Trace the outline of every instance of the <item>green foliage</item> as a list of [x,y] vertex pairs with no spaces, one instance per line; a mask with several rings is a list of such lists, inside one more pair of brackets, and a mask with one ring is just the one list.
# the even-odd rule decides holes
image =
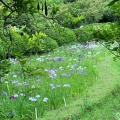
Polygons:
[[48,52],[53,51],[58,49],[58,45],[56,41],[51,38],[47,36],[42,39],[46,42],[44,44],[44,48],[43,52]]
[[29,48],[27,52],[32,53],[41,53],[51,51],[57,48],[58,46],[55,40],[52,39],[46,36],[47,35],[41,32],[37,33],[36,31],[36,33],[32,35],[32,36],[29,40]]
[[[93,35],[96,40],[101,40],[106,42],[105,46],[110,50],[108,51],[111,51],[115,56],[119,58],[120,56],[120,31],[119,33],[120,29],[120,25],[119,22],[114,23],[100,24],[94,26],[93,29]],[[117,45],[113,46],[113,48],[111,48],[111,44],[115,42],[113,41],[116,41]]]
[[100,24],[93,26],[94,30],[93,28],[93,33],[94,37],[98,39],[98,40],[101,39],[99,40],[104,40],[108,42],[108,41],[112,40],[116,40],[118,36],[116,34],[117,32],[115,31],[117,31],[115,27],[115,23],[108,23],[106,24]]
[[111,8],[115,13],[116,14],[120,16],[120,0],[112,0],[115,1],[110,3],[113,3],[108,5],[112,7]]
[[62,22],[63,25],[65,25],[65,27],[70,27],[74,28],[78,22],[84,19],[84,16],[79,16],[75,17],[69,12],[68,12],[64,14],[64,20]]
[[[38,12],[38,11],[41,12],[39,11],[43,12],[43,11],[40,7],[43,6],[44,6],[44,11],[45,15],[47,16],[46,12],[47,13],[48,13],[46,0],[44,2],[44,4],[42,0],[40,0],[38,3],[38,0],[13,0],[15,1],[11,0],[5,1],[6,0],[1,0],[0,3],[2,3],[3,7],[2,12],[3,13],[8,17],[14,13],[14,15],[18,15],[16,14],[21,15],[23,13],[29,14],[28,13],[32,14]],[[39,10],[38,7],[38,5],[39,6]]]
[[20,29],[17,29],[20,28],[22,25],[23,27],[23,24],[19,27],[17,26],[18,28],[12,26],[16,26],[14,25],[11,26],[11,24],[12,23],[8,21],[11,21],[15,16],[15,18],[23,14],[23,13],[28,14],[28,13],[31,14],[38,12],[38,11],[42,13],[43,12],[43,8],[41,11],[41,5],[45,7],[44,10],[45,15],[47,16],[48,12],[46,0],[44,2],[44,4],[42,0],[41,0],[39,5],[38,0],[4,0],[0,0],[0,12],[1,10],[0,19],[1,17],[0,24],[0,58],[0,80],[2,76],[8,72],[9,67],[8,63],[9,64],[8,60],[6,60],[6,58],[15,57],[20,57],[30,48],[26,45],[28,45],[28,41],[29,35],[25,34],[27,33],[22,33]]
[[43,49],[44,45],[43,47],[44,41],[42,40],[42,36],[43,37],[47,36],[45,34],[40,32],[38,34],[36,31],[36,33],[32,35],[32,36],[29,40],[29,46],[30,46],[28,51],[31,53],[41,53],[39,52],[43,51]]
[[59,10],[59,6],[57,4],[53,4],[51,8],[50,15],[52,16],[56,15],[56,14]]
[[[118,18],[118,21],[117,21],[113,23],[102,24],[97,26],[94,26],[93,32],[93,36],[98,40],[103,40],[107,43],[105,45],[109,50],[110,51],[114,54],[116,58],[120,59],[120,22]],[[120,0],[114,0],[112,1],[108,4],[115,13],[116,15],[120,16],[120,11],[119,13],[120,9]],[[113,42],[116,41],[117,45],[115,45],[111,50],[111,43],[115,43]]]
[[4,75],[8,73],[10,70],[10,61],[9,60],[4,58],[5,59],[1,58],[3,59],[0,58],[0,83],[1,81],[2,83],[1,78],[5,76]]
[[[57,15],[56,18],[58,21],[62,22],[62,24],[63,26],[67,26],[68,28],[67,24],[63,22],[61,21],[63,21],[67,18],[66,13],[70,13],[73,17],[84,16],[84,20],[83,18],[82,20],[77,22],[74,26],[75,27],[79,27],[81,25],[93,23],[96,23],[97,22],[102,18],[105,11],[108,10],[108,6],[107,8],[106,6],[109,0],[105,2],[106,1],[100,0],[93,1],[91,0],[86,0],[88,1],[83,0],[79,0],[70,4],[66,4],[62,6],[61,6],[60,10]],[[68,27],[72,28],[73,28],[72,24],[71,26]]]
[[116,52],[116,56],[115,57],[119,59],[120,59],[120,19],[119,21],[120,17],[120,0],[114,0],[110,2],[109,5],[111,8],[115,13],[115,14],[119,16],[119,19],[118,20],[113,27],[113,29],[115,29],[117,36],[116,40],[117,42],[117,46],[116,46],[112,49],[113,53],[115,51]]
[[47,0],[48,5],[53,4],[62,4],[63,2],[63,0]]
[[0,47],[1,45],[2,49],[1,47],[2,50],[1,51],[5,59],[6,58],[15,57],[23,55],[25,52],[26,51],[27,51],[29,46],[28,45],[28,41],[29,35],[23,32],[24,27],[20,28],[22,29],[16,28],[16,26],[9,26],[9,35],[8,33],[7,37],[1,37]]
[[11,32],[12,40],[12,44],[10,43],[11,46],[10,47],[11,51],[10,49],[11,53],[11,55],[16,56],[18,56],[18,53],[20,57],[20,55],[25,53],[25,51],[27,51],[29,47],[28,45],[28,41],[29,35],[25,33],[21,32],[21,29],[15,27],[11,27],[10,34]]
[[94,39],[93,37],[92,26],[93,25],[87,25],[85,26],[81,26],[80,28],[74,29],[74,33],[75,31],[77,41],[81,43],[87,43],[85,42],[90,41]]
[[111,6],[120,0],[112,0],[108,5],[109,6]]
[[61,46],[62,45],[72,42],[75,42],[76,41],[76,37],[74,31],[70,29],[62,27],[58,25],[56,25],[53,29],[52,27],[46,30],[45,33],[50,37],[55,40],[56,40],[57,44]]
[[9,24],[10,23],[12,26],[15,26],[19,28],[22,28],[20,27],[25,25],[26,26],[24,30],[23,31],[28,34],[30,35],[35,34],[35,32],[43,31],[43,30],[47,28],[45,27],[49,27],[48,24],[48,20],[43,17],[38,13],[37,13],[33,15],[28,14],[26,17],[26,14],[22,14],[22,15],[18,17],[14,17],[16,18],[10,20],[10,19],[7,20]]

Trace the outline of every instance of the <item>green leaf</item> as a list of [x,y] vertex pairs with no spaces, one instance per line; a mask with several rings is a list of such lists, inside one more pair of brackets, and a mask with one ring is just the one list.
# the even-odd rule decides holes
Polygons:
[[0,112],[2,112],[2,108],[0,108]]
[[116,2],[120,0],[118,0],[114,0],[112,1],[107,5],[110,6],[112,5]]
[[19,61],[21,65],[24,65],[26,63],[27,59],[28,58],[22,58],[24,59],[20,59]]
[[115,47],[111,50],[114,51],[115,51],[118,52],[116,51],[120,48],[119,47]]

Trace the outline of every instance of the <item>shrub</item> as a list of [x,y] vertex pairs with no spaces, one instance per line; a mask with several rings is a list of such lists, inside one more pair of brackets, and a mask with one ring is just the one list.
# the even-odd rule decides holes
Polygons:
[[1,84],[2,80],[1,78],[10,71],[10,61],[7,59],[2,59],[4,58],[1,59],[0,57],[0,82]]
[[34,35],[33,33],[31,38],[29,38],[29,43],[28,41],[29,47],[29,48],[27,52],[30,53],[34,53],[32,54],[37,53],[41,53],[42,52],[44,47],[43,48],[44,41],[41,39],[47,35],[41,32],[37,33],[37,31]]
[[32,36],[29,40],[29,50],[26,52],[30,54],[31,53],[33,54],[40,53],[38,54],[50,51],[54,51],[52,50],[57,49],[58,46],[56,41],[48,37],[47,36],[47,35],[41,32],[37,33],[36,31],[36,33],[32,35]]
[[10,27],[9,30],[9,34],[5,36],[7,37],[1,35],[0,38],[1,36],[0,40],[1,38],[0,43],[1,47],[0,51],[2,56],[4,56],[4,58],[7,58],[20,56],[24,54],[27,50],[29,48],[28,43],[28,41],[29,35],[23,32],[22,33],[22,29],[25,29],[24,28],[23,26],[21,29],[17,28],[15,27],[17,26],[8,26]]
[[17,56],[15,55],[19,56],[23,54],[26,54],[24,53],[28,50],[29,46],[28,43],[29,35],[25,33],[22,32],[22,29],[24,29],[24,27],[20,29],[15,27],[11,27],[11,31],[12,43],[11,43],[10,39],[8,43],[10,44],[9,45],[8,48],[10,46],[11,57],[12,56]]
[[56,41],[59,46],[70,43],[71,42],[72,42],[76,41],[76,37],[74,31],[70,29],[61,27],[59,26],[54,27],[56,28],[50,28],[45,31],[46,34],[53,39],[56,40]]
[[103,15],[99,21],[97,22],[101,23],[110,22],[114,22],[118,19],[120,18],[119,16],[115,15],[115,13],[109,9],[107,10],[103,13]]
[[92,25],[88,25],[86,26],[81,26],[80,28],[74,29],[74,33],[75,31],[77,41],[81,43],[86,43],[86,41],[89,41],[95,39],[93,38]]
[[2,81],[2,76],[3,78],[6,73],[7,75],[10,70],[10,62],[7,58],[6,60],[6,57],[4,49],[5,45],[4,47],[1,39],[0,37],[0,47],[1,45],[0,50],[0,83],[4,81]]
[[105,41],[105,44],[104,44],[110,52],[114,54],[115,58],[114,56],[115,60],[116,58],[120,59],[120,24],[119,22],[115,22],[115,23],[97,24],[99,25],[94,26],[93,33],[93,35],[95,39],[101,41],[99,40]]
[[46,29],[48,22],[48,20],[43,17],[43,16],[38,13],[36,13],[32,15],[28,14],[29,15],[23,14],[19,16],[11,19],[8,18],[7,20],[8,22],[6,23],[13,25],[11,26],[16,26],[17,28],[21,28],[21,26],[26,26],[23,31],[28,34],[31,35],[36,33],[34,32],[44,31],[42,30]]
[[43,52],[47,52],[56,50],[58,47],[58,45],[56,41],[51,38],[46,36],[46,37],[43,38],[44,42],[45,41],[44,45],[44,49]]
[[117,25],[114,23],[106,23],[104,24],[97,24],[93,26],[93,34],[94,38],[97,38],[99,40],[109,41],[118,39],[119,36],[117,31],[118,31],[119,28],[115,26]]

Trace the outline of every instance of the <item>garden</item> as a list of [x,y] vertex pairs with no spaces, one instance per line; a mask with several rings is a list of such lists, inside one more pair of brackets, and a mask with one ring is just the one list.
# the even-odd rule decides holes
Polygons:
[[120,6],[120,0],[99,0],[97,1],[87,0],[88,1],[80,0],[23,0],[0,0],[0,53],[0,119],[3,120],[104,120],[120,120],[120,71]]

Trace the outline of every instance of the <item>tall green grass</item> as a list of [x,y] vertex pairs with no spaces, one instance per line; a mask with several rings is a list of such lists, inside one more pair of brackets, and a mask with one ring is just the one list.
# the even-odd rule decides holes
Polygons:
[[2,83],[0,83],[0,90],[1,94],[0,99],[0,119],[4,120],[5,119],[10,119],[12,118],[16,120],[33,120],[38,118],[36,117],[42,117],[47,111],[56,109],[62,106],[66,106],[73,100],[77,97],[86,94],[87,89],[91,86],[92,86],[95,81],[98,74],[96,71],[96,65],[98,61],[99,63],[100,57],[105,55],[105,50],[103,46],[102,46],[98,43],[91,42],[85,45],[77,44],[64,46],[60,47],[57,51],[51,53],[47,53],[40,56],[38,55],[28,57],[27,60],[26,64],[23,66],[20,65],[19,61],[11,59],[11,70],[9,74],[2,78]]

